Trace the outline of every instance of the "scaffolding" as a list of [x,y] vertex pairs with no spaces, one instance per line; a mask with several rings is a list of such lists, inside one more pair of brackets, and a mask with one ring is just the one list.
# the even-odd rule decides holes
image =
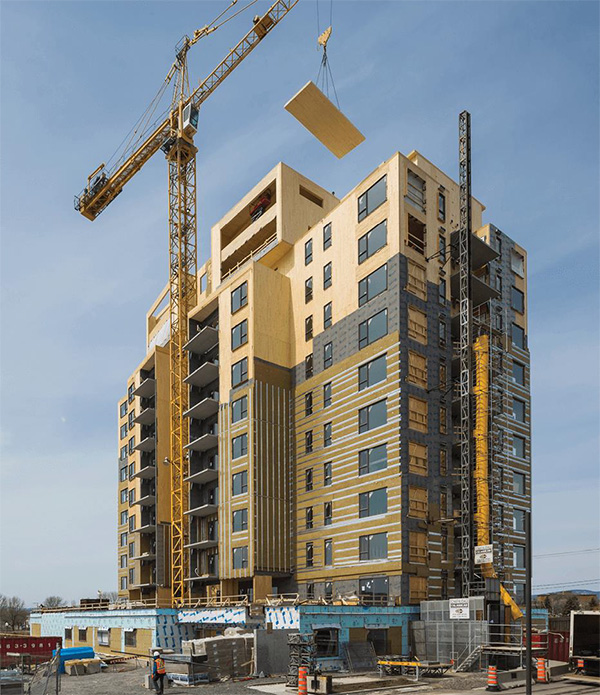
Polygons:
[[306,667],[309,673],[314,673],[316,666],[316,648],[313,633],[296,633],[288,636],[289,657],[288,664],[288,672],[286,678],[286,687],[298,688],[298,669],[301,667]]

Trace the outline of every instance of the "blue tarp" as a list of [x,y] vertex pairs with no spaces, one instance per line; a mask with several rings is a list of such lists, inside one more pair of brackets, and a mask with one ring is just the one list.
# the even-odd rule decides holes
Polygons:
[[[60,650],[60,656],[59,673],[65,673],[64,662],[68,660],[77,659],[83,659],[94,658],[95,654],[93,648],[89,647],[75,647],[71,648],[65,648]],[[55,656],[57,650],[53,650],[52,654]]]

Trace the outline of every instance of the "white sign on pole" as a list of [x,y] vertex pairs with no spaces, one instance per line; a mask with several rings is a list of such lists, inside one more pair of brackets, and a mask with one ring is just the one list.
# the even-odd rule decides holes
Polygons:
[[469,611],[469,598],[459,598],[457,599],[449,599],[449,615],[450,619],[463,619],[468,620],[470,616]]
[[485,564],[493,562],[493,545],[488,545],[476,546],[474,550],[474,558],[475,564]]

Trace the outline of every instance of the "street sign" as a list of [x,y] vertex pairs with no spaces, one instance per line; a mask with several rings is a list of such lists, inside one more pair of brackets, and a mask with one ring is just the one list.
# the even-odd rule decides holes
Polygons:
[[469,598],[459,598],[457,599],[449,599],[449,615],[450,619],[463,619],[467,620],[470,618],[469,607]]
[[488,545],[476,546],[474,550],[474,560],[475,564],[485,564],[493,562],[493,545]]

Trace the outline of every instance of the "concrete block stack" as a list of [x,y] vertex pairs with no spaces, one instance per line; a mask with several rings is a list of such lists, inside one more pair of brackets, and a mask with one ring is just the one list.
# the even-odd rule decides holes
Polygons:
[[254,638],[252,634],[247,635],[223,636],[185,641],[181,644],[183,653],[193,656],[201,656],[206,658],[205,665],[211,681],[234,677],[242,677],[250,675],[253,670],[253,656]]

